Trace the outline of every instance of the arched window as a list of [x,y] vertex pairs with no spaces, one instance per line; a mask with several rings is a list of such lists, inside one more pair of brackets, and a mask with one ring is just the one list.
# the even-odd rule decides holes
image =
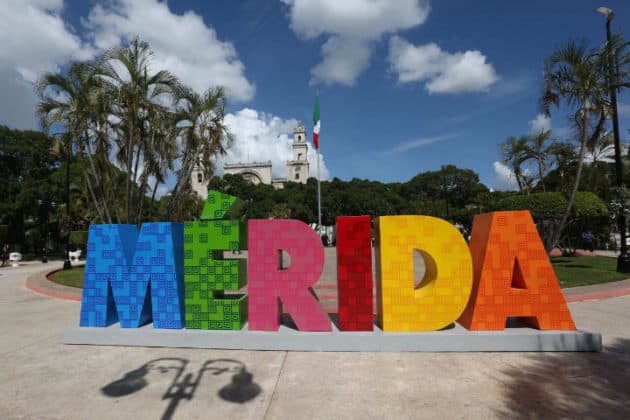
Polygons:
[[299,180],[300,174],[298,173],[295,174],[295,179],[298,180]]
[[301,160],[302,158],[302,153],[298,153],[298,160]]
[[298,142],[301,141],[301,135],[298,135]]
[[199,184],[200,182],[200,185],[203,181],[203,175],[202,173],[198,173],[197,178]]

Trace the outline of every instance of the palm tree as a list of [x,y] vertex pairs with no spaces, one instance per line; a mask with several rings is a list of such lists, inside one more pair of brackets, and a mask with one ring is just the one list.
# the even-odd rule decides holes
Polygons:
[[35,87],[36,92],[40,98],[36,112],[44,129],[50,131],[54,126],[64,128],[60,135],[60,140],[66,156],[70,156],[73,150],[80,159],[86,158],[90,166],[82,165],[86,184],[100,219],[107,223],[112,223],[106,200],[105,188],[94,161],[93,141],[91,139],[100,99],[99,93],[100,85],[94,75],[93,67],[88,64],[74,62],[70,67],[66,75],[51,73],[46,73],[36,82]]
[[527,138],[526,150],[525,154],[528,160],[531,159],[535,161],[538,168],[539,182],[544,192],[546,192],[544,181],[544,175],[548,167],[548,160],[550,155],[549,146],[547,144],[551,137],[551,130],[541,130],[537,135],[529,136]]
[[577,160],[577,153],[575,149],[575,145],[570,141],[554,141],[549,147],[549,152],[552,162],[555,163],[555,169],[558,175],[558,184],[556,189],[567,194],[572,189],[566,187],[570,180],[570,174],[576,166]]
[[210,88],[202,96],[191,89],[182,87],[178,90],[176,100],[177,111],[175,117],[182,145],[181,157],[181,167],[177,174],[177,180],[166,209],[166,217],[170,218],[173,213],[176,202],[189,187],[190,178],[195,166],[200,163],[204,170],[204,179],[209,179],[213,172],[213,168],[211,164],[211,158],[220,155],[225,155],[227,148],[233,139],[232,135],[224,123],[226,101],[224,90],[220,88]]
[[606,159],[614,159],[614,140],[612,132],[608,132],[596,139],[591,139],[587,145],[587,150],[590,154],[592,158],[593,172],[593,181],[592,190],[597,191],[599,180],[599,170],[600,163]]
[[527,138],[522,136],[520,137],[509,137],[505,142],[500,145],[501,152],[503,158],[502,162],[510,168],[514,174],[520,193],[527,187],[528,183],[522,167],[523,163],[528,159],[528,151]]
[[[165,182],[168,171],[172,171],[177,153],[177,146],[176,142],[177,132],[174,116],[171,112],[159,112],[151,117],[152,122],[150,134],[144,156],[143,168],[140,178],[140,192],[145,191],[149,186],[149,181],[152,176],[155,180],[152,188],[151,199],[151,208],[153,208],[157,191],[160,184]],[[136,220],[140,220],[142,213],[145,200],[145,194],[143,193],[138,201],[138,208],[136,214]]]
[[571,213],[580,181],[586,149],[590,138],[598,138],[604,125],[608,103],[606,92],[605,63],[601,56],[593,52],[589,52],[585,44],[571,41],[550,56],[545,64],[544,79],[545,90],[542,99],[543,110],[546,116],[550,116],[552,106],[560,107],[561,101],[574,110],[573,119],[581,140],[575,181],[568,200],[566,209],[558,226],[554,231],[549,243],[551,247],[556,245]]
[[[179,88],[179,80],[168,71],[162,70],[150,75],[149,70],[152,53],[147,43],[135,38],[128,47],[116,48],[105,53],[97,64],[97,75],[103,81],[112,106],[111,110],[117,121],[114,128],[118,131],[117,142],[117,160],[125,168],[127,177],[125,191],[125,223],[138,223],[137,203],[144,190],[137,187],[140,176],[140,163],[149,152],[153,130],[160,130],[153,118],[168,113],[168,107],[163,104],[170,95]],[[164,150],[157,150],[158,155],[165,154]],[[175,143],[175,137],[169,140]]]

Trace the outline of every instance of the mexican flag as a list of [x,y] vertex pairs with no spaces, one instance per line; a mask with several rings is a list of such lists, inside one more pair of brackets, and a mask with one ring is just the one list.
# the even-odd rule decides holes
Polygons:
[[315,106],[314,108],[313,121],[314,126],[313,131],[313,143],[315,148],[318,149],[319,147],[319,141],[320,123],[320,119],[319,104],[318,97],[316,97]]

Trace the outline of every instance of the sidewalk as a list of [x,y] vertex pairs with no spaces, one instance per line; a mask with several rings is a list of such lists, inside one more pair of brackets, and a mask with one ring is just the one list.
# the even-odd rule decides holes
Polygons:
[[219,418],[242,419],[333,419],[504,418],[627,418],[630,411],[630,296],[570,303],[572,315],[579,328],[602,332],[605,347],[602,353],[310,353],[275,351],[248,351],[88,346],[72,346],[60,344],[63,330],[79,323],[80,302],[44,297],[25,288],[26,278],[51,268],[29,264],[14,270],[0,270],[0,418],[93,419]]

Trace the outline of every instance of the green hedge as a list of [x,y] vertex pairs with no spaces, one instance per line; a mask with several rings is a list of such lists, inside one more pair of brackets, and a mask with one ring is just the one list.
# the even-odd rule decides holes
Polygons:
[[549,192],[545,193],[535,193],[527,195],[516,195],[505,198],[497,202],[497,206],[496,210],[529,210],[533,217],[536,221],[560,219],[566,208],[567,201],[563,194],[558,192]]
[[[567,199],[562,193],[556,192],[548,192],[544,193],[535,193],[527,195],[514,195],[498,201],[495,210],[529,210],[536,221],[555,220],[561,219],[567,204]],[[605,202],[591,192],[577,192],[572,211],[574,218],[604,217],[608,215],[608,209]]]

